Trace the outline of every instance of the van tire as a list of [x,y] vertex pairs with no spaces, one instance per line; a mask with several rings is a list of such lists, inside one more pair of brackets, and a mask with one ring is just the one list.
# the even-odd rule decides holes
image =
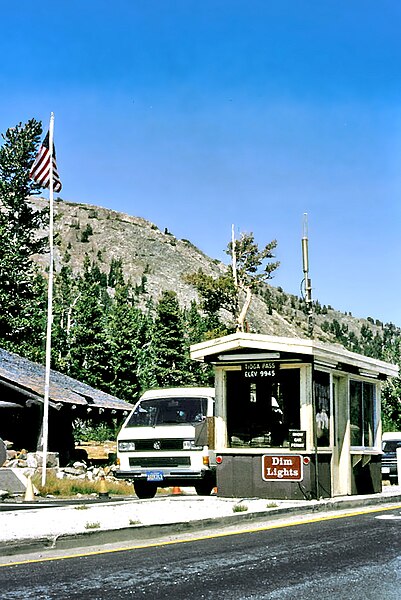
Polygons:
[[209,480],[204,480],[206,481],[201,481],[195,484],[195,489],[197,494],[203,496],[209,496],[214,488],[214,483]]
[[156,495],[157,489],[157,484],[143,481],[134,481],[134,489],[136,494],[139,499],[148,499],[152,498]]

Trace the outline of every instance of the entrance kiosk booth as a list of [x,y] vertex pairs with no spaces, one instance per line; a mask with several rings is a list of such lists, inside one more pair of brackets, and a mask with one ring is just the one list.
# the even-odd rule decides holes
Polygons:
[[382,381],[399,374],[397,366],[348,351],[340,346],[325,344],[310,339],[276,337],[256,334],[237,333],[191,346],[191,357],[214,365],[216,399],[215,418],[209,422],[208,443],[215,453],[218,495],[228,497],[257,497],[277,499],[307,499],[348,495],[377,493],[381,491],[381,411],[380,390]]

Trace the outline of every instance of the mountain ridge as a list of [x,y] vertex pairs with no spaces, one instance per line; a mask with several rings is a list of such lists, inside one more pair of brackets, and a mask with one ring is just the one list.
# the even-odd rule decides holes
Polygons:
[[[166,229],[162,231],[153,223],[145,219],[95,205],[71,202],[57,198],[54,203],[54,226],[56,241],[54,253],[55,268],[58,272],[63,264],[68,264],[75,273],[81,272],[86,255],[94,262],[98,263],[100,269],[108,272],[112,260],[121,260],[125,278],[140,291],[140,304],[144,305],[150,297],[156,303],[162,290],[175,290],[181,306],[187,306],[198,297],[195,288],[184,280],[184,275],[203,269],[206,274],[217,277],[225,272],[227,265],[209,257],[187,239],[179,239]],[[302,299],[286,292],[279,287],[263,284],[253,299],[248,316],[249,331],[291,337],[308,337],[308,323]],[[314,301],[314,328],[313,337],[322,341],[340,343],[341,331],[359,336],[363,327],[368,328],[374,336],[382,330],[384,324],[370,318],[362,319],[337,311],[330,306],[321,306],[319,302]],[[39,197],[31,197],[30,202],[39,208],[44,208],[49,201]],[[46,255],[35,257],[44,272],[49,260]],[[229,315],[225,314],[225,320],[229,320]]]

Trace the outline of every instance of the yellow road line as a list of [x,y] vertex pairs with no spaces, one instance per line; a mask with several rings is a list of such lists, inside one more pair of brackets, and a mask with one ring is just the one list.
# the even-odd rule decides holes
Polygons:
[[260,532],[288,527],[303,525],[318,522],[363,515],[367,514],[401,509],[401,504],[382,507],[368,508],[362,510],[344,513],[338,513],[322,516],[317,516],[295,521],[274,523],[267,525],[234,531],[226,531],[189,538],[155,542],[122,547],[111,549],[107,549],[87,552],[55,557],[47,557],[34,559],[30,559],[0,564],[0,568],[25,564],[29,564],[55,561],[93,556],[134,550],[173,545],[183,543],[202,541],[210,539]]

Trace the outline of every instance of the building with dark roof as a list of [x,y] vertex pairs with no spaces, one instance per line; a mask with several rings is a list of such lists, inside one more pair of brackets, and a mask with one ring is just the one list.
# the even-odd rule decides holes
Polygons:
[[[0,438],[11,441],[15,449],[23,448],[28,451],[35,451],[40,448],[42,431],[45,376],[45,367],[0,348]],[[49,433],[48,448],[50,452],[59,452],[60,464],[65,464],[74,457],[73,424],[79,419],[95,424],[121,421],[132,407],[129,403],[58,372],[52,370],[50,376],[49,405]]]

